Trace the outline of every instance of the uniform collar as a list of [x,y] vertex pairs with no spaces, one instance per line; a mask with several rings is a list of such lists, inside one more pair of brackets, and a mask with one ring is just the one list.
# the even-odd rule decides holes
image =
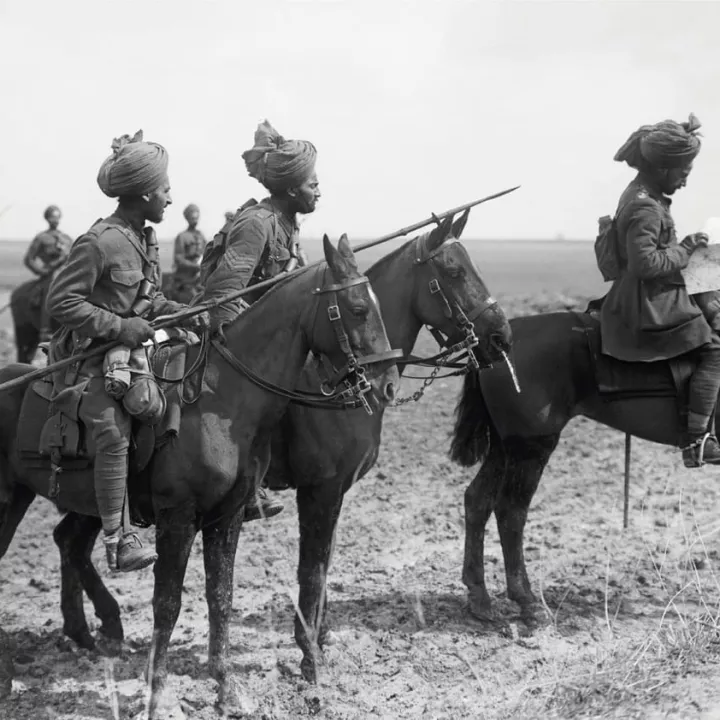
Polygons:
[[672,199],[662,192],[657,182],[649,176],[641,172],[636,176],[636,183],[639,189],[643,189],[647,192],[649,196],[667,206],[672,205]]

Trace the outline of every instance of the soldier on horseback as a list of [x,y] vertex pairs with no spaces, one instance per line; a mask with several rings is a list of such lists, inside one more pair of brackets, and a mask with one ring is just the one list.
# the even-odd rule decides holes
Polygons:
[[[312,213],[320,197],[319,184],[315,171],[316,149],[312,143],[299,140],[285,140],[266,120],[257,127],[254,147],[242,154],[250,176],[256,179],[270,192],[270,196],[258,202],[251,200],[245,203],[224,226],[207,247],[201,268],[202,301],[210,301],[306,264],[307,260],[299,245],[297,215]],[[252,520],[275,515],[282,511],[283,505],[268,495],[263,488],[258,488],[257,497],[248,504],[245,511],[245,520]],[[218,307],[210,313],[213,329],[221,331],[222,325],[232,321],[244,308],[242,298]],[[249,296],[250,302],[257,300],[263,292]]]
[[55,272],[66,260],[72,244],[71,238],[59,229],[59,223],[62,216],[60,209],[54,205],[50,205],[45,210],[44,217],[48,224],[48,229],[38,234],[33,240],[24,257],[24,265],[39,278],[35,287],[32,300],[33,304],[40,308],[40,325],[39,338],[41,342],[49,340],[51,333],[50,323],[51,319],[47,311],[45,300],[48,288]]
[[200,214],[198,206],[194,204],[189,204],[182,213],[189,225],[186,230],[178,234],[175,241],[173,268],[173,297],[179,300],[184,299],[190,300],[197,291],[200,272],[200,263],[207,243],[203,234],[197,227]]
[[689,234],[679,244],[670,210],[670,196],[685,185],[701,144],[698,134],[700,123],[692,113],[688,122],[678,123],[670,120],[639,128],[616,153],[614,160],[626,163],[639,172],[621,195],[613,225],[616,239],[617,275],[601,309],[602,347],[604,353],[623,361],[648,362],[670,359],[689,354],[697,364],[690,382],[683,460],[687,467],[698,467],[704,463],[720,464],[720,446],[713,432],[712,422],[720,388],[720,303],[717,292],[689,297],[680,271],[687,266],[690,256],[697,248],[707,246],[708,238],[702,233]]
[[[112,142],[113,153],[100,167],[97,182],[104,195],[118,199],[118,207],[112,215],[95,223],[72,247],[67,262],[54,279],[48,291],[47,304],[50,313],[62,326],[51,340],[50,360],[55,361],[109,340],[117,340],[129,348],[136,348],[154,337],[154,331],[148,320],[157,316],[178,312],[188,306],[168,301],[159,291],[159,267],[155,232],[145,222],[161,223],[166,207],[171,203],[170,188],[167,172],[168,154],[162,145],[143,141],[141,131],[132,138],[126,135]],[[80,388],[82,394],[78,414],[95,445],[94,480],[97,504],[103,525],[108,564],[112,570],[130,571],[147,566],[157,559],[154,550],[143,546],[136,532],[128,529],[126,488],[132,416],[139,414],[129,401],[130,390],[122,401],[110,396],[106,390],[102,356],[96,356],[56,372],[54,379],[56,398],[60,390]],[[187,321],[196,326],[206,319]]]

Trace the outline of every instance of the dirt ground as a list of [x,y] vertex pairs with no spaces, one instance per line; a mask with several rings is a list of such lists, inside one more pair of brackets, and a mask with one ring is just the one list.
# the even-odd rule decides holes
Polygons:
[[[532,504],[526,535],[527,562],[534,589],[547,603],[547,624],[531,632],[521,622],[517,607],[506,599],[502,554],[492,520],[486,546],[487,581],[503,620],[489,627],[473,620],[467,613],[461,575],[463,544],[463,492],[474,472],[451,465],[446,455],[459,382],[452,379],[435,382],[421,402],[386,412],[383,446],[377,466],[349,492],[339,526],[336,553],[329,584],[329,611],[333,628],[326,675],[317,687],[302,681],[299,671],[300,653],[293,641],[293,600],[296,596],[297,523],[293,493],[283,493],[286,511],[270,521],[250,523],[243,530],[237,557],[231,653],[236,675],[257,704],[247,717],[268,719],[461,718],[720,718],[719,566],[720,558],[720,474],[713,470],[684,470],[677,451],[634,440],[630,528],[622,530],[623,435],[580,418],[568,426]],[[114,661],[78,649],[62,636],[59,603],[59,557],[50,534],[59,517],[50,502],[38,500],[31,508],[0,568],[0,625],[11,635],[16,672],[12,695],[0,708],[0,718],[11,720],[141,718],[147,697],[142,678],[151,638],[152,569],[106,580],[121,605],[127,640],[124,657]],[[215,684],[205,673],[207,622],[201,549],[198,537],[185,582],[183,607],[171,644],[171,685],[177,701],[175,717],[215,719]],[[572,299],[499,297],[511,315],[571,305]],[[100,543],[93,555],[101,573],[105,573]],[[409,394],[417,383],[405,380],[402,393]],[[429,338],[422,337],[419,349],[430,350]]]

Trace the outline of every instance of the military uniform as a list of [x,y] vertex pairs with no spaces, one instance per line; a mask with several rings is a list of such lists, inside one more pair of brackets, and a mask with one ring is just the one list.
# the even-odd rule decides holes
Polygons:
[[174,251],[173,274],[173,291],[176,297],[187,292],[189,301],[198,284],[200,269],[200,264],[207,242],[201,231],[189,228],[176,236]]
[[602,305],[601,316],[603,352],[621,360],[630,361],[651,361],[673,358],[711,343],[720,343],[697,304],[688,294],[680,271],[688,265],[689,252],[678,244],[674,222],[670,213],[671,201],[640,175],[626,189],[620,199],[616,216],[620,275],[614,282]]
[[[136,303],[144,280],[152,280],[159,286],[159,267],[147,242],[140,229],[132,227],[121,215],[116,213],[97,223],[73,245],[67,262],[54,279],[48,291],[47,304],[50,314],[64,327],[52,337],[50,361],[62,359],[75,351],[118,338],[121,331],[121,320],[139,314],[149,320],[156,316],[177,312],[187,306],[168,301],[159,291],[151,288],[145,303],[146,311],[140,313]],[[127,474],[127,462],[131,430],[131,419],[121,403],[106,394],[103,373],[103,359],[101,355],[86,360],[76,369],[57,371],[56,388],[87,380],[79,410],[80,418],[89,430],[96,448],[95,469],[95,483],[99,509],[106,533],[119,529]]]
[[[269,197],[257,203],[241,208],[232,220],[227,223],[208,246],[201,267],[201,283],[203,287],[203,301],[213,300],[275,276],[284,270],[292,258],[299,259],[298,227],[295,221],[290,219],[274,208]],[[243,304],[241,299],[213,309],[215,323],[224,323],[233,320],[241,311]],[[243,298],[249,302],[256,301],[262,294],[262,290]]]

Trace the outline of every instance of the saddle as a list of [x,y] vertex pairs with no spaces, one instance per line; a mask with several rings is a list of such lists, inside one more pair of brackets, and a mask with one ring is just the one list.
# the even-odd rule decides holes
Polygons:
[[[51,378],[44,378],[31,383],[24,395],[19,416],[17,436],[17,453],[24,467],[32,472],[37,479],[40,474],[47,478],[46,494],[49,499],[59,501],[61,485],[86,483],[92,467],[94,454],[79,414],[83,393],[88,381],[84,380],[63,390],[53,398],[54,387]],[[173,440],[179,433],[183,405],[195,402],[201,390],[204,373],[206,348],[205,343],[189,345],[187,337],[176,337],[157,346],[150,358],[151,367],[158,383],[166,398],[166,409],[162,420],[154,427],[133,420],[129,465],[129,481],[147,468],[156,449]],[[131,501],[133,483],[129,482]]]
[[652,362],[628,362],[619,360],[602,353],[600,322],[593,304],[583,313],[574,313],[582,326],[590,355],[597,391],[601,398],[608,402],[638,398],[661,397],[677,397],[683,407],[686,403],[689,381],[697,365],[696,361],[689,357],[682,356],[668,360]]

